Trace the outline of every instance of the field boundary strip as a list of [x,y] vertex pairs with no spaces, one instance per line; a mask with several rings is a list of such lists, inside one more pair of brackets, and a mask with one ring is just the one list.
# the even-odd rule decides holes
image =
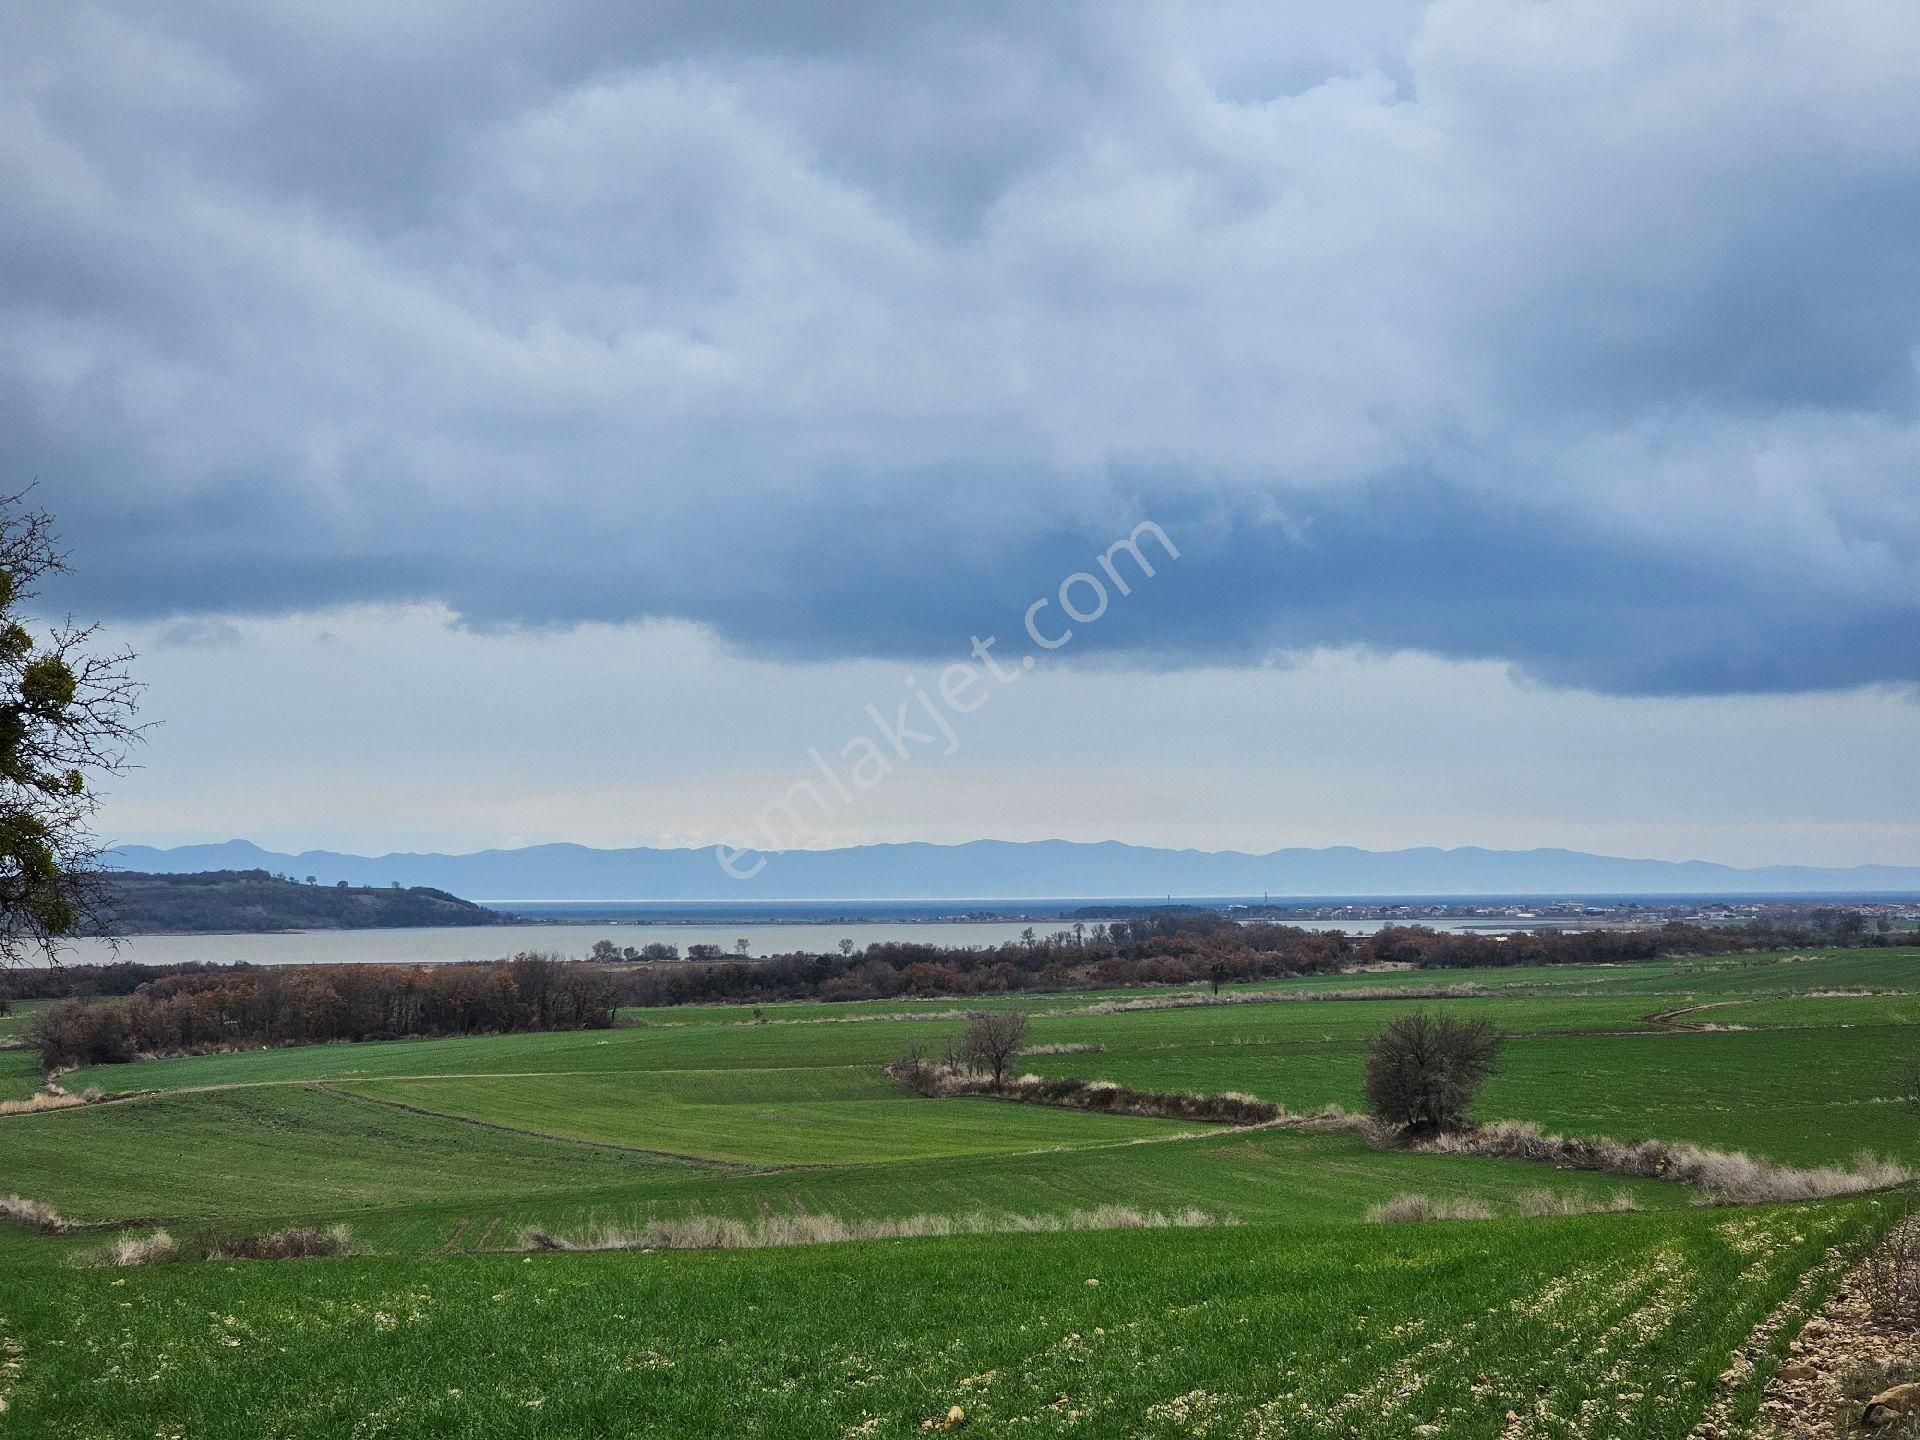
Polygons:
[[[183,1096],[272,1087],[320,1087],[405,1081],[441,1081],[526,1079],[585,1076],[739,1074],[738,1068],[708,1066],[693,1068],[634,1067],[521,1071],[476,1071],[335,1076],[302,1076],[148,1088],[111,1093],[63,1108],[77,1110]],[[863,1068],[858,1065],[751,1067],[755,1073],[815,1072]],[[27,1113],[60,1113],[51,1111],[0,1113],[0,1122]]]
[[1708,1002],[1688,1005],[1655,1012],[1642,1017],[1644,1023],[1666,1030],[1684,1033],[1714,1033],[1732,1028],[1681,1021],[1679,1017],[1713,1009],[1750,1003],[1743,999],[1724,999]]
[[[518,1136],[657,1158],[740,1175],[838,1172],[913,1163],[913,1159],[856,1160],[837,1163],[752,1163],[582,1138],[485,1120],[343,1089],[325,1081],[270,1082],[275,1084],[294,1084],[339,1098],[390,1108],[427,1118],[442,1119]],[[1212,1124],[1208,1129],[1067,1144],[1043,1145],[1024,1150],[994,1152],[994,1158],[1017,1158],[1056,1153],[1092,1151],[1219,1138],[1228,1135],[1286,1127],[1264,1122],[1248,1125]],[[402,1077],[378,1077],[378,1081],[416,1079],[504,1078],[495,1076],[448,1076]],[[949,1098],[1006,1101],[1008,1096],[958,1096]],[[1045,1106],[1103,1118],[1098,1112]],[[790,1067],[810,1070],[841,1067]],[[539,1072],[544,1073],[602,1073],[606,1072]]]

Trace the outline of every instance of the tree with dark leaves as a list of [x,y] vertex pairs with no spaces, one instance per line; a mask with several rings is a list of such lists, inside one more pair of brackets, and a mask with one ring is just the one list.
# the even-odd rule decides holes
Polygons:
[[56,963],[61,939],[100,928],[102,851],[91,825],[98,806],[97,777],[119,773],[140,733],[133,719],[138,688],[128,675],[129,653],[98,650],[98,627],[65,621],[33,631],[24,618],[39,580],[68,569],[49,515],[27,506],[25,493],[0,498],[0,967],[36,958]]
[[1369,1041],[1364,1088],[1370,1112],[1380,1121],[1421,1132],[1457,1129],[1468,1123],[1470,1104],[1487,1077],[1497,1069],[1502,1038],[1493,1024],[1483,1020],[1466,1021],[1417,1013],[1395,1019]]

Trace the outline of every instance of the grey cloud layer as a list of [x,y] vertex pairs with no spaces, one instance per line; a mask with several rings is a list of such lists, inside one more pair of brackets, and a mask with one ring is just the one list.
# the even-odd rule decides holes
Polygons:
[[1674,6],[1661,0],[1441,0],[1441,4],[1301,7],[818,5],[369,5],[25,6],[0,72],[0,348],[0,438],[14,468],[39,476],[87,567],[81,603],[128,615],[280,609],[367,598],[441,598],[478,625],[681,615],[765,653],[939,655],[997,626],[1143,516],[1175,533],[1183,562],[1095,641],[1152,662],[1257,661],[1280,649],[1351,644],[1513,660],[1544,680],[1628,693],[1800,689],[1919,678],[1920,23],[1904,0]]

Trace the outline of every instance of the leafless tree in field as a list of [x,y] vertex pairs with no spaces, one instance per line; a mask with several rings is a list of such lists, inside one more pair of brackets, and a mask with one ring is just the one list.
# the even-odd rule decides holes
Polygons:
[[1024,1045],[1030,1017],[1023,1011],[1009,1009],[973,1013],[969,1018],[964,1044],[965,1053],[978,1069],[990,1071],[996,1088],[1003,1083],[1008,1069]]
[[1364,1088],[1371,1113],[1382,1121],[1419,1131],[1455,1130],[1467,1122],[1470,1103],[1486,1078],[1497,1068],[1501,1037],[1497,1029],[1485,1020],[1464,1021],[1418,1013],[1397,1018],[1369,1042]]

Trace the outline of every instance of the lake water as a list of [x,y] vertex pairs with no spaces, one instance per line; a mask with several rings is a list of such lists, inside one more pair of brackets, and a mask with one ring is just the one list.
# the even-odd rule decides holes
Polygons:
[[[721,920],[679,923],[539,923],[500,927],[444,927],[261,934],[143,935],[122,940],[117,959],[157,965],[197,962],[222,964],[299,965],[355,963],[422,964],[494,959],[527,949],[584,957],[597,939],[637,948],[656,942],[678,946],[683,956],[692,943],[714,944],[731,956],[739,939],[748,940],[750,955],[834,951],[843,937],[858,947],[884,942],[983,947],[1018,940],[1029,925],[1042,935],[1067,927],[1056,921],[960,921],[784,922]],[[116,958],[103,941],[75,942],[65,953],[69,963],[104,963]],[[1300,928],[1367,933],[1380,927],[1378,922],[1302,922]],[[1462,929],[1469,922],[1437,921],[1433,928]]]

